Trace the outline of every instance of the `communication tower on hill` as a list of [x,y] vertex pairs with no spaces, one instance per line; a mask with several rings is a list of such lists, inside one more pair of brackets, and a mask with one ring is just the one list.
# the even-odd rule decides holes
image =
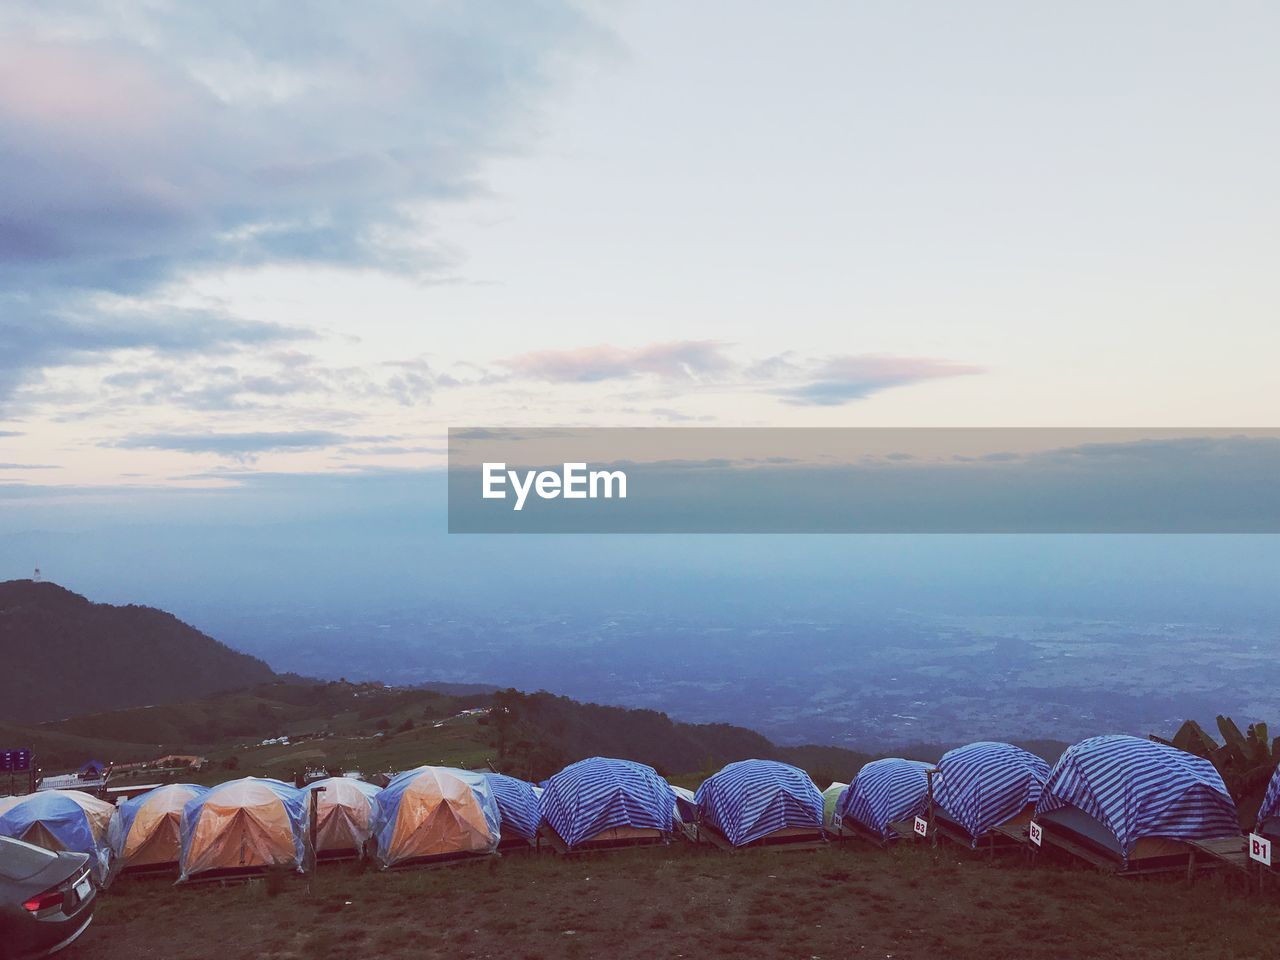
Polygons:
[[33,579],[34,582],[41,582],[41,570],[37,565],[34,570]]

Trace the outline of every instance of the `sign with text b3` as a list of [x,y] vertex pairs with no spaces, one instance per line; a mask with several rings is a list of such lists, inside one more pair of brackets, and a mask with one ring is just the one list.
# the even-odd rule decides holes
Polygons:
[[1270,840],[1260,835],[1251,833],[1248,838],[1248,852],[1250,858],[1267,866],[1271,866],[1271,851],[1272,845]]
[[1028,836],[1031,843],[1038,847],[1042,846],[1043,833],[1041,825],[1033,820],[1028,823]]
[[917,816],[914,820],[914,832],[921,837],[926,837],[928,830],[928,822],[924,817]]

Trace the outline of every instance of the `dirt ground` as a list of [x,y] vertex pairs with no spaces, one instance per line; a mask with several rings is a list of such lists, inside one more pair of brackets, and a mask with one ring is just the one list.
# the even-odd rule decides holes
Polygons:
[[1274,894],[1265,900],[1222,878],[1164,881],[1123,881],[1082,870],[1030,865],[1020,859],[974,862],[952,849],[910,848],[888,852],[851,844],[815,852],[758,850],[727,855],[677,846],[573,859],[521,856],[385,874],[348,865],[327,865],[312,879],[293,877],[224,886],[176,887],[166,880],[122,880],[103,896],[94,925],[65,956],[70,960],[301,958],[359,957],[629,958],[851,958],[1025,960],[1070,958],[1236,960],[1277,957]]

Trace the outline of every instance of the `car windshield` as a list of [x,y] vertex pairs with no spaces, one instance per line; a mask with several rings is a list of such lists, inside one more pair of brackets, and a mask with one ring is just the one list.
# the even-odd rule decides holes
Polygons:
[[22,841],[0,837],[0,877],[15,881],[23,880],[34,875],[44,869],[53,860],[57,860],[57,855],[47,850]]

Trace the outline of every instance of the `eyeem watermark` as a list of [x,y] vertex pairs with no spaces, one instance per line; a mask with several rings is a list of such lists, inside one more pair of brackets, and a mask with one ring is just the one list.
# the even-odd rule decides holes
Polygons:
[[1280,428],[814,428],[453,428],[449,434],[449,531],[455,533],[915,533],[1000,534],[1167,533],[1280,534]]
[[482,468],[482,498],[487,499],[506,499],[508,483],[514,495],[514,510],[521,512],[531,491],[542,500],[567,499],[625,499],[627,495],[627,477],[623,470],[588,470],[585,462],[563,463],[561,470],[508,470],[506,462],[484,462]]

